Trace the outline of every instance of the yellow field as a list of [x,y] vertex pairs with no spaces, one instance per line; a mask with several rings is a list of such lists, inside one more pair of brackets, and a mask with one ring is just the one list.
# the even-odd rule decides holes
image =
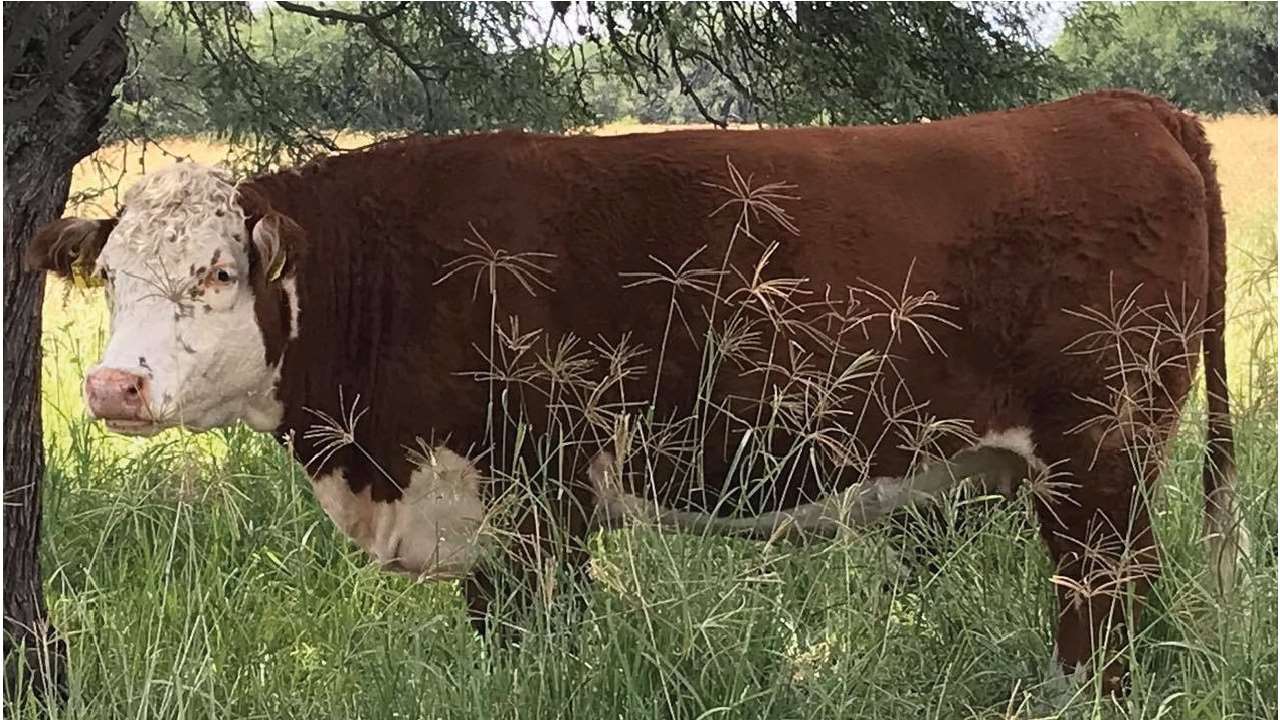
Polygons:
[[1276,358],[1277,249],[1276,224],[1277,172],[1277,120],[1275,116],[1232,116],[1206,124],[1209,138],[1213,145],[1223,197],[1228,231],[1228,356],[1233,388],[1256,388],[1261,378],[1255,377],[1259,371],[1275,373],[1275,363],[1255,364],[1254,358]]
[[[1274,363],[1255,363],[1253,358],[1275,357],[1276,293],[1276,117],[1236,116],[1210,122],[1208,128],[1215,150],[1228,220],[1230,281],[1228,345],[1233,385],[1238,396],[1259,384],[1258,372],[1273,372]],[[97,293],[85,293],[51,279],[45,305],[45,413],[82,413],[79,388],[83,362],[93,362],[105,338],[106,319],[104,306]],[[133,144],[105,148],[77,167],[73,182],[73,193],[115,185],[116,189],[68,209],[68,214],[98,216],[112,213],[121,193],[144,173],[184,159],[210,164],[228,159],[231,147],[196,139],[181,139],[146,148]],[[664,130],[672,126],[614,125],[600,129],[601,134]],[[343,136],[337,140],[345,148],[369,143],[370,136]]]

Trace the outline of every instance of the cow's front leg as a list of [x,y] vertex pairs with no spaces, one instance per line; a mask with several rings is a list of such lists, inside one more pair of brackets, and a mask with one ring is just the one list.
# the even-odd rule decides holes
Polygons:
[[500,549],[475,566],[461,584],[469,618],[476,631],[504,643],[510,642],[561,599],[570,599],[578,612],[584,609],[590,580],[587,540],[595,501],[583,486],[574,485],[561,492],[545,492],[516,504],[517,512],[505,525],[508,529],[499,543]]
[[491,631],[500,628],[502,624],[494,622],[494,613],[499,601],[498,595],[500,588],[497,579],[502,570],[494,568],[487,562],[475,568],[462,582],[462,594],[467,607],[468,619],[476,632],[483,637],[487,637]]
[[511,553],[504,553],[479,565],[463,580],[462,589],[469,621],[477,633],[503,644],[513,643],[537,618],[537,613],[548,609],[559,599],[569,597],[577,611],[585,609],[586,595],[590,585],[589,556],[584,550],[574,549],[547,559],[539,565]]

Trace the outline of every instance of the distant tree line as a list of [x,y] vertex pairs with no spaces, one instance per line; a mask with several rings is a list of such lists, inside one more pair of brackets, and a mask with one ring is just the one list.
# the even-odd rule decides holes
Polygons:
[[1052,48],[1068,70],[1068,90],[1107,86],[1133,87],[1164,96],[1180,106],[1210,114],[1259,111],[1277,112],[1277,6],[1275,2],[1144,2],[1132,4],[1082,3],[1066,20],[1065,29]]
[[242,3],[139,3],[128,19],[129,69],[112,113],[110,132],[119,137],[212,133],[273,145],[254,150],[254,155],[307,154],[325,145],[315,130],[452,132],[514,126],[560,132],[613,121],[803,124],[912,121],[1049,99],[1062,84],[1061,67],[1049,50],[1035,44],[1033,26],[1045,9],[1037,3],[659,3],[655,2],[449,3],[382,2],[302,4],[279,1],[254,10]]

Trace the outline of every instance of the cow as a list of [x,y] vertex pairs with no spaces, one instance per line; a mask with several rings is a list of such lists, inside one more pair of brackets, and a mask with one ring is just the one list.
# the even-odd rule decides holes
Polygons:
[[969,481],[984,491],[1027,493],[1052,560],[1059,609],[1054,654],[1065,669],[1085,668],[1119,691],[1127,672],[1120,662],[1089,664],[1097,649],[1120,636],[1122,595],[1144,596],[1160,571],[1147,500],[1203,355],[1209,436],[1203,475],[1211,566],[1224,593],[1246,538],[1235,515],[1233,451],[1224,350],[1225,224],[1210,149],[1198,120],[1155,97],[1108,90],[1035,106],[913,125],[676,132],[599,137],[512,132],[396,139],[238,182],[224,169],[183,162],[152,173],[129,189],[116,218],[56,220],[31,239],[27,266],[102,283],[110,308],[110,336],[101,359],[83,379],[87,411],[114,432],[141,436],[178,426],[198,431],[240,423],[280,438],[307,469],[320,507],[383,568],[425,579],[459,578],[473,622],[485,629],[497,600],[531,596],[549,568],[586,582],[587,533],[631,523],[765,539],[831,537]]

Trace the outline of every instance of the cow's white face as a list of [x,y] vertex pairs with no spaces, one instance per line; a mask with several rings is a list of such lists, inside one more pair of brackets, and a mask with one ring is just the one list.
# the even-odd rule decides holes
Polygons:
[[260,295],[283,292],[293,312],[289,331],[297,332],[297,308],[290,277],[282,277],[287,230],[296,231],[297,225],[277,214],[255,209],[251,216],[229,175],[221,170],[184,162],[143,178],[126,193],[124,208],[117,221],[61,220],[40,233],[28,255],[30,263],[52,270],[90,272],[103,281],[110,310],[110,337],[101,361],[87,374],[84,389],[88,411],[118,433],[149,434],[175,425],[202,430],[243,421],[262,431],[276,428],[282,409],[273,397],[282,353],[269,353],[255,306]]

